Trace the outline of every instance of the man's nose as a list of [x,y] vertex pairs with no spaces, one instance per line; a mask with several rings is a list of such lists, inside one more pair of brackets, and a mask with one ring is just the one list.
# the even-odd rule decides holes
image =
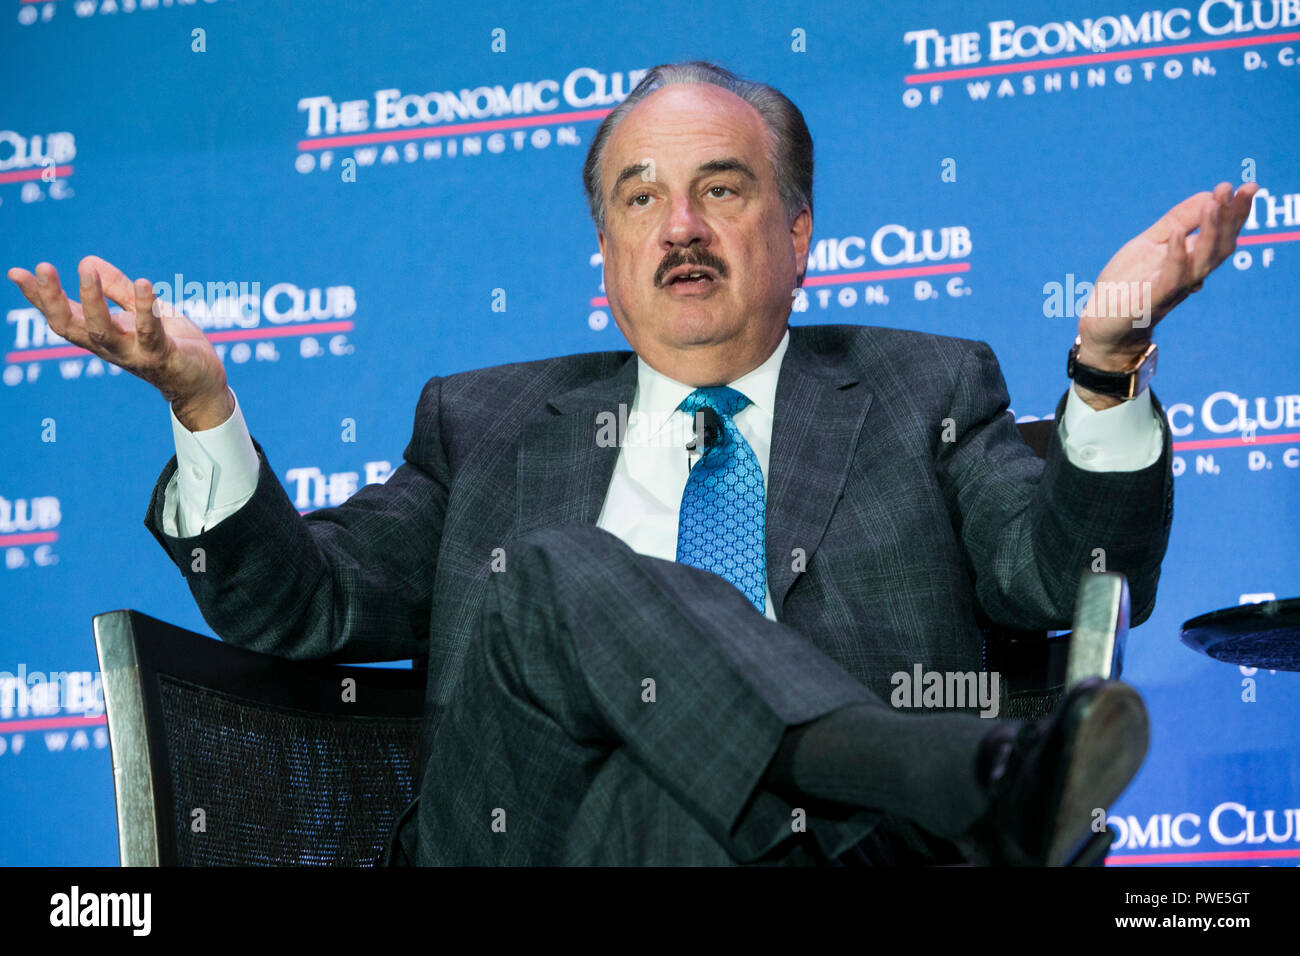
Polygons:
[[712,240],[712,233],[704,216],[702,207],[690,196],[677,196],[672,201],[662,229],[662,239],[665,249],[675,245],[685,246],[697,241],[706,245]]

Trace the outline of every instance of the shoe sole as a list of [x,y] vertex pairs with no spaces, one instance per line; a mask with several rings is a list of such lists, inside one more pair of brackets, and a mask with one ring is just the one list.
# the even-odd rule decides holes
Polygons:
[[1127,684],[1109,683],[1093,696],[1080,716],[1072,741],[1053,830],[1053,835],[1046,863],[1050,866],[1065,866],[1083,847],[1093,835],[1092,823],[1097,809],[1108,810],[1110,805],[1127,787],[1143,763],[1149,744],[1149,724],[1145,707],[1136,691]]

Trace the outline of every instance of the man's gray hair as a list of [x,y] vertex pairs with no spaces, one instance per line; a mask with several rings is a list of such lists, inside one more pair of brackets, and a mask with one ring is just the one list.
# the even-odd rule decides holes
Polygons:
[[705,60],[658,65],[651,69],[625,99],[608,114],[598,129],[589,149],[583,169],[583,180],[591,215],[599,231],[605,229],[605,198],[601,189],[601,164],[605,147],[617,124],[641,100],[661,87],[677,84],[713,84],[731,92],[750,104],[762,117],[769,132],[769,159],[775,172],[778,191],[789,224],[806,205],[811,213],[813,204],[813,142],[802,113],[784,94],[769,85],[745,80]]

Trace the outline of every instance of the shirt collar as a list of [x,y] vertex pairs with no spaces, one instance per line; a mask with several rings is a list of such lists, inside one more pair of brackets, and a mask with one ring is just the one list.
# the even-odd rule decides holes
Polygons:
[[[638,370],[637,389],[632,411],[637,414],[649,416],[647,423],[650,435],[657,434],[670,420],[683,400],[695,390],[695,386],[684,384],[659,373],[638,356]],[[789,343],[789,328],[771,355],[757,368],[726,384],[745,395],[753,405],[769,419],[774,418],[775,399],[781,365]]]

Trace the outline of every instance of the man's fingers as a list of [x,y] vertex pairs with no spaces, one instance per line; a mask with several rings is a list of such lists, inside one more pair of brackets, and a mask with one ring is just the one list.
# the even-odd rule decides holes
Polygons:
[[50,263],[39,263],[36,268],[36,290],[38,298],[37,306],[45,317],[52,330],[69,341],[79,344],[76,340],[81,329],[77,313],[62,290],[57,271]]
[[1169,269],[1177,270],[1177,275],[1185,271],[1193,242],[1189,242],[1189,230],[1175,225],[1171,229],[1168,239],[1164,266]]
[[1162,316],[1188,296],[1187,275],[1196,241],[1196,237],[1186,234],[1191,231],[1176,225],[1169,235],[1169,241],[1165,249],[1165,260],[1160,269],[1160,284],[1156,302]]
[[1200,219],[1200,229],[1191,255],[1189,275],[1191,282],[1200,282],[1213,270],[1220,260],[1215,259],[1221,228],[1223,204],[1215,198],[1207,202]]
[[1226,203],[1223,218],[1223,227],[1220,237],[1219,251],[1220,261],[1226,259],[1235,251],[1239,234],[1250,214],[1254,196],[1258,189],[1258,184],[1248,183],[1239,188]]
[[1255,184],[1246,184],[1234,193],[1231,183],[1224,182],[1215,187],[1214,194],[1214,207],[1203,221],[1193,258],[1191,278],[1196,281],[1192,291],[1198,291],[1205,277],[1213,271],[1235,251],[1239,233],[1249,215],[1254,195],[1259,187]]
[[140,278],[135,280],[132,292],[134,304],[136,336],[141,349],[150,353],[160,353],[167,342],[161,319],[155,314],[153,309],[155,298],[150,280]]
[[104,295],[114,303],[126,310],[133,310],[135,306],[133,299],[133,286],[130,280],[120,269],[98,256],[89,255],[80,260],[79,269],[89,266],[99,277]]
[[[1191,268],[1200,270],[1192,274],[1194,279],[1201,280],[1236,249],[1236,238],[1249,215],[1253,198],[1259,187],[1254,183],[1245,184],[1234,193],[1232,184],[1225,181],[1216,185],[1213,190],[1199,192],[1181,201],[1142,234],[1151,242],[1169,242],[1176,226],[1183,236]],[[1194,236],[1189,234],[1198,229],[1199,233]]]
[[117,325],[109,313],[98,274],[94,268],[84,263],[79,270],[81,306],[87,336],[92,342],[113,351],[120,343],[124,333]]
[[[1168,214],[1171,220],[1167,254],[1161,280],[1171,282],[1180,289],[1179,300],[1201,289],[1206,277],[1235,251],[1239,233],[1249,215],[1254,196],[1259,187],[1252,182],[1235,191],[1231,183],[1223,182],[1216,185],[1212,192],[1199,194],[1186,200]],[[1173,224],[1187,223],[1190,203],[1198,198],[1202,202],[1194,225],[1198,230],[1195,236],[1189,235],[1191,229],[1181,229]]]
[[31,304],[39,309],[42,307],[35,275],[21,268],[14,267],[7,271],[7,277],[16,284],[22,294]]
[[1185,199],[1169,210],[1141,235],[1152,242],[1164,242],[1171,228],[1178,225],[1187,234],[1196,228],[1200,222],[1204,206],[1214,195],[1209,191],[1201,191]]
[[1228,202],[1229,221],[1239,231],[1249,217],[1254,198],[1259,188],[1257,183],[1248,183],[1239,188]]
[[1157,288],[1163,290],[1162,295],[1175,294],[1174,302],[1165,304],[1165,308],[1169,308],[1186,295],[1179,291],[1184,284],[1189,258],[1187,230],[1176,225],[1171,227],[1166,246],[1166,253],[1162,264]]

